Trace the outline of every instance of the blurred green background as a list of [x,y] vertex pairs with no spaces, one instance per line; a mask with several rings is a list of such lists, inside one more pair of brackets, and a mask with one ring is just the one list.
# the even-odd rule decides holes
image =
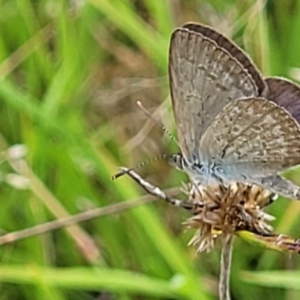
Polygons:
[[[26,228],[65,216],[137,198],[144,193],[135,183],[125,176],[113,182],[111,178],[121,165],[132,166],[161,154],[178,150],[174,143],[135,106],[138,99],[175,134],[170,102],[168,98],[167,61],[169,39],[172,29],[190,20],[211,25],[233,39],[247,51],[265,75],[278,75],[300,80],[300,0],[275,1],[229,0],[196,1],[148,0],[83,0],[57,1],[1,0],[0,5],[0,143],[1,150],[0,225],[2,234]],[[197,255],[195,249],[186,245],[194,232],[185,230],[182,224],[189,214],[159,201],[141,207],[82,223],[75,226],[0,246],[0,299],[73,299],[96,299],[101,300],[122,299],[217,299],[217,281],[219,269],[219,249],[207,254]],[[300,299],[300,273],[290,273],[299,267],[299,257],[258,248],[236,239],[234,248],[231,281],[232,299]],[[300,203],[281,198],[267,210],[277,218],[273,224],[276,232],[299,237]],[[185,176],[161,160],[149,163],[138,171],[144,177],[163,188],[180,187]],[[299,172],[294,171],[287,174],[300,184]]]

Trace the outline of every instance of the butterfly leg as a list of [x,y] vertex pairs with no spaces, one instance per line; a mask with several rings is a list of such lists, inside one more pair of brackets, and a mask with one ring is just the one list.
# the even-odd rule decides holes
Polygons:
[[151,184],[147,181],[145,180],[134,171],[132,169],[124,167],[120,167],[121,172],[117,174],[112,178],[115,179],[119,177],[124,174],[127,174],[134,180],[148,193],[154,196],[164,200],[169,203],[175,206],[184,208],[188,210],[189,210],[193,209],[193,205],[183,201],[170,197],[166,194],[158,187],[155,186]]

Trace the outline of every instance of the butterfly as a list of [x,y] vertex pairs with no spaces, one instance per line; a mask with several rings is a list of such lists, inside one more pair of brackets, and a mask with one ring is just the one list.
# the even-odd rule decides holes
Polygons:
[[210,27],[193,23],[189,23],[172,32],[169,54],[169,70],[170,90],[175,121],[181,154],[171,156],[171,163],[188,174],[192,182],[196,185],[211,185],[218,184],[227,185],[236,182],[255,184],[284,196],[300,200],[300,188],[279,174],[300,164],[300,88],[288,80],[280,78],[264,78],[249,57],[237,46],[230,40]]

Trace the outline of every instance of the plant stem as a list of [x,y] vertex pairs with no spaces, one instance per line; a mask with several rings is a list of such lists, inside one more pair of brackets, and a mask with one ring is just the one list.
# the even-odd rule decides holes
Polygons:
[[231,263],[232,253],[233,235],[230,234],[225,237],[223,243],[221,257],[221,266],[220,270],[219,287],[219,299],[222,300],[230,300],[230,289],[229,285],[230,273]]

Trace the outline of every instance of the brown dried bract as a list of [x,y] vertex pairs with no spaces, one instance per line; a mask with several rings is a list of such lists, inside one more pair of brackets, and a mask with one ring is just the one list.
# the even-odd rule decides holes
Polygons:
[[188,227],[198,229],[196,233],[189,244],[197,247],[199,252],[210,251],[214,246],[216,241],[223,239],[228,233],[232,235],[239,230],[247,230],[262,235],[271,233],[273,228],[266,222],[273,220],[274,218],[263,211],[263,208],[274,200],[274,194],[266,190],[255,185],[248,185],[237,183],[226,187],[219,185],[206,187],[200,186],[192,186],[188,202],[192,202],[194,207],[194,216],[188,219],[185,223]]

